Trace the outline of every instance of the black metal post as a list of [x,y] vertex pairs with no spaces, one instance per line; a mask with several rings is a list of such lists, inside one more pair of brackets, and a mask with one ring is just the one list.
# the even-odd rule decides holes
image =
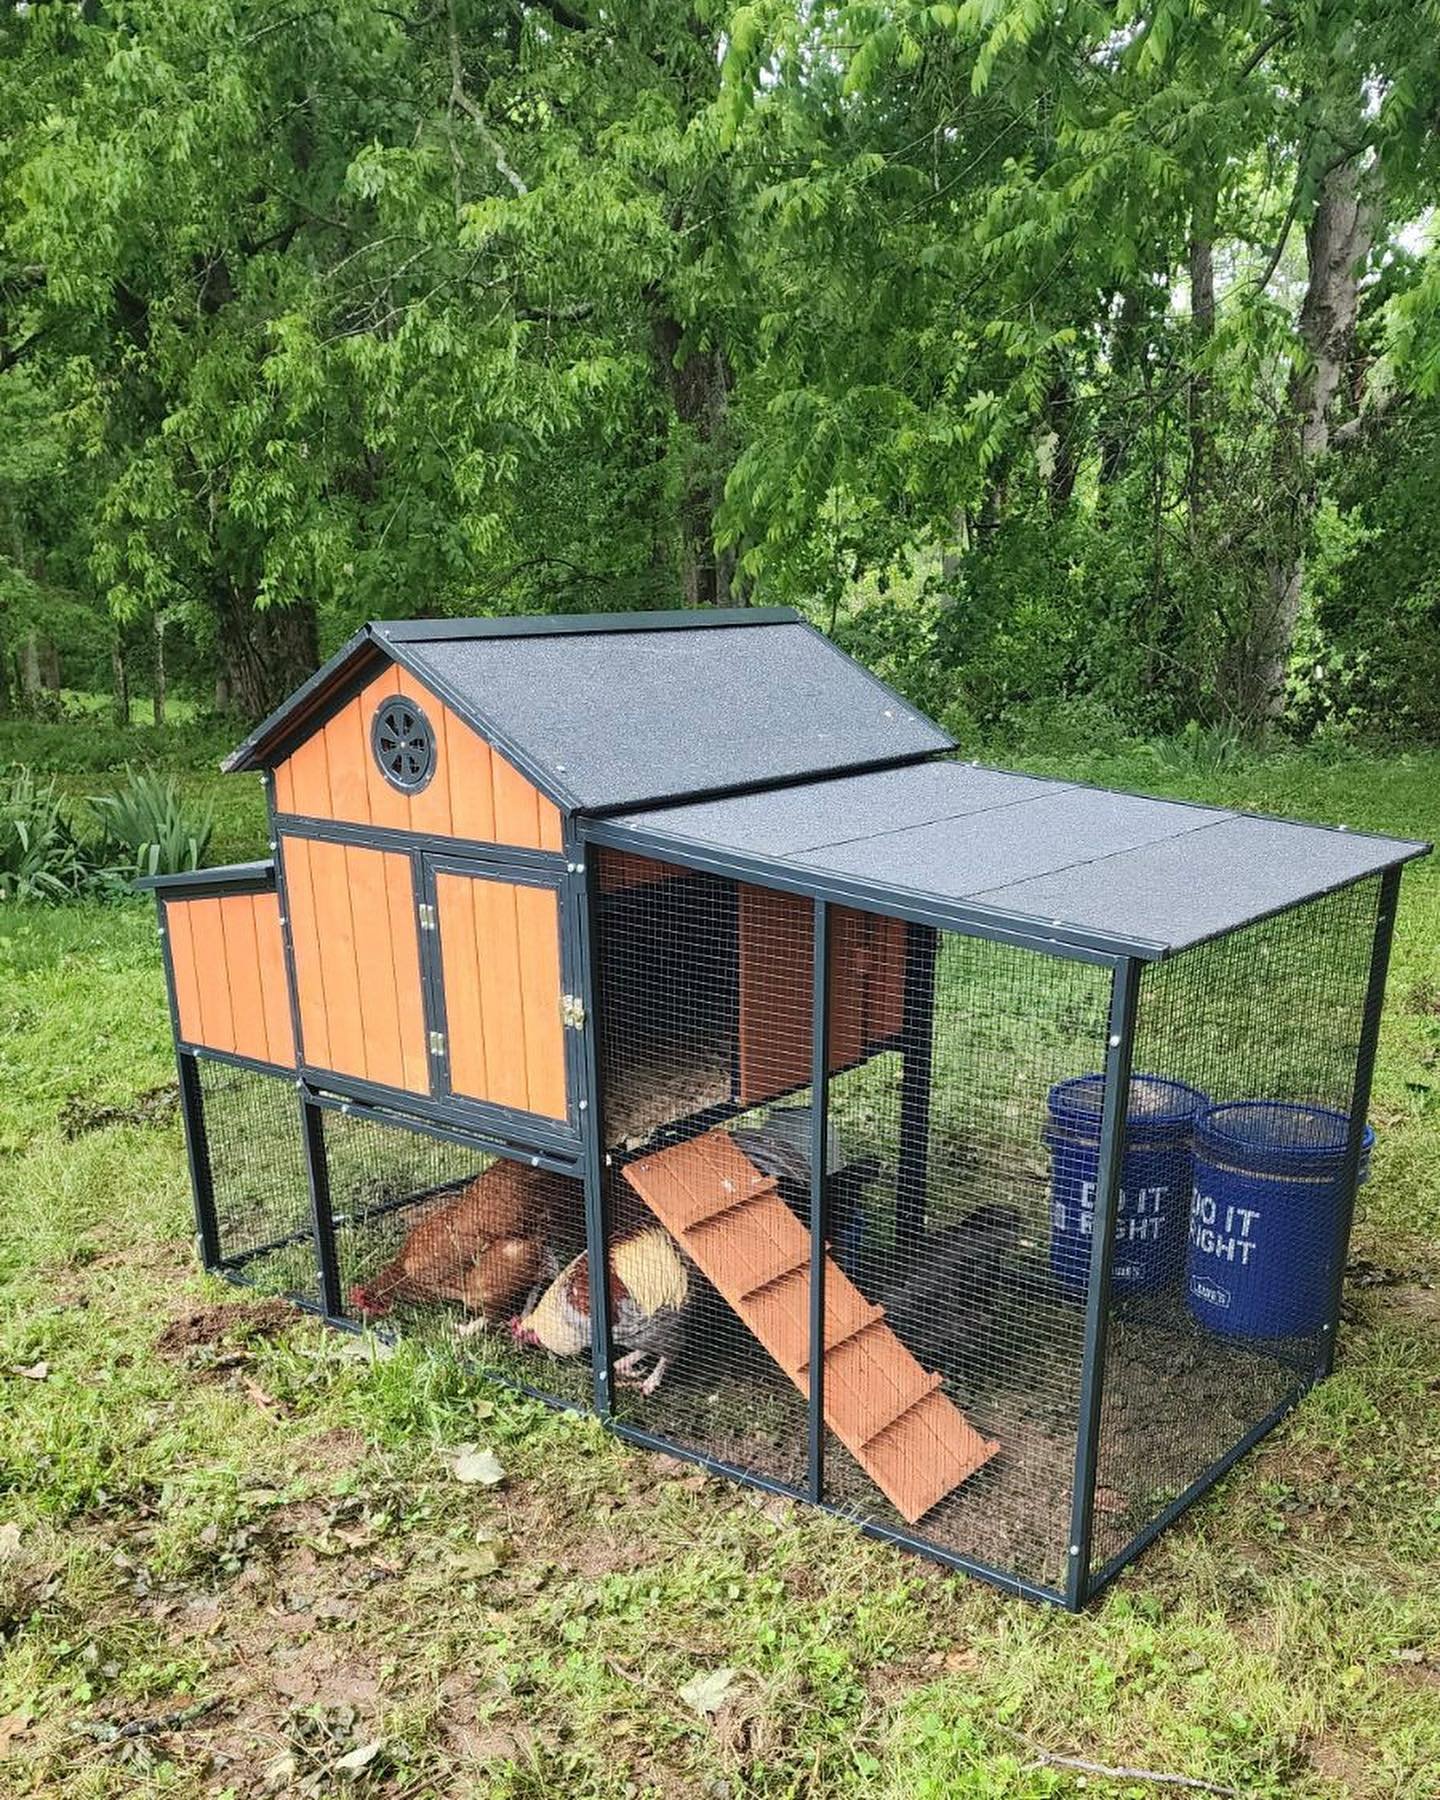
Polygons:
[[902,1258],[917,1246],[925,1228],[933,1054],[933,1016],[938,933],[934,927],[911,922],[906,925],[902,1023],[902,1077],[895,1210],[895,1252]]
[[1332,1288],[1323,1331],[1326,1337],[1319,1372],[1322,1377],[1331,1373],[1335,1362],[1344,1279],[1358,1188],[1358,1180],[1400,885],[1401,867],[1388,869],[1381,878],[1371,957],[1352,1092],[1349,1129],[1341,1179],[1340,1219],[1336,1238]]
[[338,1264],[324,1135],[324,1113],[301,1084],[299,1088],[299,1103],[311,1207],[312,1231],[322,1307],[327,1317],[338,1318],[344,1317],[344,1301]]
[[203,1091],[195,1056],[187,1052],[177,1052],[180,1100],[194,1208],[198,1248],[203,1266],[210,1271],[218,1270],[221,1262],[221,1249],[214,1200],[213,1175],[204,1116]]
[[829,1006],[830,1001],[829,910],[827,903],[817,898],[813,905],[810,1178],[810,1285],[808,1387],[808,1490],[811,1501],[821,1503],[824,1492],[824,1336],[826,1249],[829,1233],[828,1178],[827,1158]]
[[613,1347],[609,1311],[607,1222],[605,1217],[606,1161],[604,1138],[602,1061],[599,1044],[601,1012],[598,954],[603,932],[598,875],[590,860],[605,853],[576,839],[568,877],[575,886],[580,988],[583,1016],[581,1031],[581,1091],[578,1102],[585,1197],[586,1237],[588,1254],[594,1406],[597,1416],[609,1420],[613,1410]]
[[1094,1496],[1104,1382],[1116,1221],[1123,1168],[1125,1133],[1141,965],[1132,958],[1117,963],[1112,980],[1105,1067],[1105,1080],[1084,1329],[1082,1373],[1066,1584],[1066,1603],[1073,1611],[1083,1605],[1090,1591],[1089,1570],[1093,1529]]

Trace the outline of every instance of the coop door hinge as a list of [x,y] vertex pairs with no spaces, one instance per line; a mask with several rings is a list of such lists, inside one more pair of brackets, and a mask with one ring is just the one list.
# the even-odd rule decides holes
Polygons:
[[418,909],[420,928],[427,931],[432,931],[436,929],[436,914],[435,907],[429,903],[420,903]]
[[586,1016],[584,1003],[580,997],[566,993],[561,999],[561,1012],[563,1025],[574,1030],[583,1030]]
[[445,1033],[432,1029],[429,1033],[429,1048],[432,1056],[443,1056],[446,1051]]

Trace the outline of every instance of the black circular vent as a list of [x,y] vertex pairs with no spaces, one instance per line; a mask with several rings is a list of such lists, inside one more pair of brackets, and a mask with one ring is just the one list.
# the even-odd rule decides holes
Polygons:
[[432,729],[424,712],[415,702],[404,696],[397,696],[383,702],[374,717],[371,733],[372,748],[378,764],[387,782],[396,789],[408,793],[418,792],[428,784],[434,772],[435,750]]

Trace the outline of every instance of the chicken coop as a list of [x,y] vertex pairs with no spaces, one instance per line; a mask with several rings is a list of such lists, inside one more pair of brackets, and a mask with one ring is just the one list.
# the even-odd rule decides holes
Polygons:
[[1354,1197],[1369,1165],[1368,1098],[1401,867],[1427,846],[1005,772],[965,761],[949,737],[787,609],[375,624],[361,631],[228,759],[228,770],[260,772],[270,797],[270,860],[155,881],[203,1264],[346,1327],[418,1335],[484,1373],[600,1417],[622,1437],[853,1519],[861,1529],[1028,1595],[1079,1607],[1279,1420],[1332,1365]]

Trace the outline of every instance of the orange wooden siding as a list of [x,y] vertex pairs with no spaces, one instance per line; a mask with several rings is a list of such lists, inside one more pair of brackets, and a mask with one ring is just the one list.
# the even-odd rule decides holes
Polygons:
[[[811,1070],[813,903],[801,896],[744,885],[739,886],[739,1100],[751,1105],[808,1082]],[[905,922],[837,906],[831,910],[831,1010],[828,1058],[831,1070],[847,1068],[900,1029],[903,1003]]]
[[[558,852],[562,844],[560,813],[553,803],[413,677],[392,664],[275,768],[275,806],[279,813]],[[436,770],[429,784],[417,794],[406,795],[388,785],[373,757],[370,735],[374,713],[385,698],[403,693],[421,704],[435,734]]]
[[441,870],[435,878],[451,1089],[454,1094],[554,1119],[567,1117],[564,1029],[561,1017],[561,976],[558,896],[553,888],[503,881]]
[[164,910],[181,1040],[293,1069],[295,1059],[277,895],[273,891],[165,901]]
[[[750,1163],[726,1132],[717,1130],[628,1164],[623,1175],[803,1395],[809,1392],[810,1234],[779,1196],[777,1182]],[[980,1434],[941,1390],[941,1376],[926,1372],[885,1319],[884,1308],[870,1303],[829,1258],[825,1260],[822,1405],[826,1422],[901,1514],[913,1524],[993,1456],[1000,1446]]]
[[417,923],[409,855],[286,835],[283,849],[302,1040],[307,1064],[420,1095],[430,1093],[430,1068],[423,1010]]

